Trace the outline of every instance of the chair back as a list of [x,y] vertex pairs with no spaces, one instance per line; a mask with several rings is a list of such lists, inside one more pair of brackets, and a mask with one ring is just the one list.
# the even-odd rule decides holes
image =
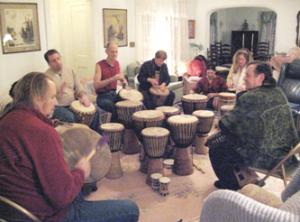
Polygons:
[[41,222],[39,219],[26,209],[18,204],[7,198],[2,196],[0,196],[0,221],[15,222],[21,222],[19,221],[26,222]]
[[278,82],[278,86],[281,87],[281,88],[287,97],[289,102],[291,103],[295,103],[300,105],[300,59],[296,59],[291,63],[287,63],[282,65]]

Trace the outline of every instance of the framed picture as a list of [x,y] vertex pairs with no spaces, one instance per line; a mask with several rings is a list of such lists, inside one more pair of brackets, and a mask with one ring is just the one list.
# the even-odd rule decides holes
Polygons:
[[299,48],[300,46],[300,10],[297,14],[297,19],[296,34],[296,44]]
[[36,51],[40,50],[40,39],[38,18],[37,5],[36,3],[0,3],[0,23],[1,41],[3,54],[23,52]]
[[119,46],[126,46],[128,45],[127,34],[127,10],[125,9],[110,9],[104,8],[103,11],[103,23],[104,43],[104,47],[106,46],[108,42],[112,41],[116,42]]
[[190,39],[194,39],[195,37],[195,20],[188,20],[188,38]]

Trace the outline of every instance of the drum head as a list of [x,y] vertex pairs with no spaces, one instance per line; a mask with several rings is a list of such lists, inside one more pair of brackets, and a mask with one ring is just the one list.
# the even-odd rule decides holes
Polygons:
[[[96,132],[92,130],[85,125],[79,124],[67,124],[60,126],[56,127],[57,132],[60,134],[61,138],[64,148],[64,157],[70,168],[72,170],[78,161],[81,157],[86,156],[96,147],[99,141],[102,137]],[[110,149],[107,142],[96,150],[96,154],[91,158],[91,173],[90,177],[86,179],[85,183],[89,183],[97,181],[104,177],[107,173],[110,167],[111,161],[111,154]]]
[[219,97],[225,99],[235,99],[236,98],[236,94],[228,92],[222,92],[218,94]]
[[72,102],[70,106],[73,111],[75,111],[83,113],[95,113],[96,111],[95,105],[91,103],[90,106],[86,107],[79,102],[79,100],[76,100]]
[[119,95],[122,99],[126,100],[135,101],[141,101],[143,100],[143,96],[138,90],[132,89],[121,89],[119,93]]
[[133,119],[136,120],[146,120],[144,119],[151,120],[157,120],[164,119],[164,115],[162,111],[156,110],[141,110],[143,111],[138,111],[133,114]]
[[116,103],[116,107],[124,107],[129,108],[134,107],[138,107],[142,106],[142,102],[138,101],[124,100],[125,101],[120,101]]
[[105,124],[101,124],[100,129],[101,127],[101,130],[108,132],[118,132],[124,130],[124,128],[123,124],[117,123],[103,123]]
[[176,107],[172,106],[160,106],[155,108],[157,109],[155,110],[159,110],[161,111],[165,114],[170,114],[168,115],[174,114],[178,114],[180,113],[180,109]]
[[164,137],[169,135],[169,130],[166,129],[161,127],[149,127],[144,129],[143,129],[141,133],[142,133],[143,136],[152,137]]
[[167,121],[168,123],[173,124],[171,123],[178,124],[187,124],[196,123],[198,122],[198,118],[194,116],[190,115],[175,115],[170,117],[169,117]]
[[205,95],[204,95],[193,93],[194,94],[189,94],[185,95],[182,97],[182,101],[191,102],[207,101],[208,99],[209,98]]
[[193,114],[194,116],[199,117],[205,117],[203,118],[208,117],[206,118],[212,117],[214,116],[214,112],[213,111],[205,110],[196,110],[198,111],[194,111]]

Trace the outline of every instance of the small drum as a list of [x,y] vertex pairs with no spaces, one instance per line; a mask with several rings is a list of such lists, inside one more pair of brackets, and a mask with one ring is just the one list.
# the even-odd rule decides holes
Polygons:
[[79,102],[79,100],[76,100],[71,103],[70,108],[74,113],[76,116],[79,122],[85,124],[89,126],[91,123],[93,119],[96,112],[96,110],[95,106],[91,103],[92,104],[88,107],[86,107]]
[[180,114],[180,109],[174,106],[160,106],[155,109],[158,110],[159,110],[163,112],[166,117],[166,119],[170,117],[171,116]]
[[234,109],[234,105],[222,105],[220,108],[221,116],[223,116],[227,113]]
[[187,94],[189,95],[184,95],[181,100],[182,102],[182,104],[183,110],[185,114],[191,114],[195,111],[198,110],[202,110],[206,108],[207,104],[208,98],[206,95],[194,94]]
[[197,117],[199,121],[197,127],[197,133],[202,135],[207,134],[209,133],[212,127],[214,119],[214,112],[207,110],[198,110],[193,112],[193,115]]
[[119,91],[119,95],[123,100],[138,101],[143,101],[143,97],[142,93],[141,93],[137,90],[129,88],[124,88],[126,89],[122,89]]
[[151,186],[154,192],[155,191],[159,191],[159,189],[160,185],[159,180],[162,176],[162,174],[158,173],[154,173],[150,175],[151,179]]
[[100,126],[101,131],[102,129],[103,135],[107,135],[109,139],[109,144],[112,155],[112,159],[110,168],[106,176],[107,178],[111,179],[115,179],[120,178],[123,174],[120,161],[120,151],[122,147],[123,141],[124,131],[124,127],[122,124],[116,123],[105,123]]
[[159,190],[160,195],[165,196],[167,196],[169,193],[169,188],[170,178],[166,177],[161,177],[159,180],[160,185]]
[[195,116],[189,115],[177,115],[170,117],[167,121],[169,125],[172,140],[175,142],[176,146],[175,154],[174,171],[177,175],[189,175],[193,173],[193,166],[191,152],[191,148],[190,146],[196,134],[198,120]]
[[164,176],[168,176],[172,174],[172,171],[174,163],[174,159],[167,159],[163,160]]
[[90,183],[95,182],[99,180],[104,177],[107,173],[111,164],[111,153],[108,144],[104,144],[98,148],[97,145],[99,141],[102,137],[97,133],[89,128],[85,125],[81,124],[65,124],[55,127],[56,130],[60,136],[64,147],[64,155],[65,159],[69,166],[71,170],[73,169],[80,158],[89,154],[90,154],[93,149],[96,149],[96,153],[91,159],[91,172],[90,177],[86,179],[85,183]]
[[167,129],[159,127],[150,127],[142,130],[142,131],[144,150],[146,154],[149,158],[148,161],[147,172],[147,176],[146,183],[150,185],[151,185],[151,179],[150,175],[153,173],[163,173],[163,165],[162,160],[161,158],[165,151],[166,146],[168,142],[169,132]]
[[220,108],[224,105],[234,105],[236,100],[236,94],[227,92],[223,92],[218,94],[218,108],[220,112]]
[[139,152],[140,151],[140,147],[137,136],[136,135],[134,130],[133,129],[133,123],[132,116],[136,111],[140,111],[144,108],[142,102],[138,101],[134,101],[124,100],[125,101],[120,101],[116,103],[116,108],[118,116],[118,120],[126,127],[125,131],[124,142],[123,152],[126,154],[134,154]]
[[164,105],[166,99],[169,94],[169,89],[167,87],[163,89],[162,89],[159,87],[151,87],[149,90],[153,97],[153,102],[157,108],[157,106],[161,106]]
[[139,111],[143,109],[143,105],[142,102],[138,101],[123,100],[125,101],[120,101],[116,103],[116,108],[118,116],[118,120],[127,128],[132,128],[133,126],[132,115],[137,111]]

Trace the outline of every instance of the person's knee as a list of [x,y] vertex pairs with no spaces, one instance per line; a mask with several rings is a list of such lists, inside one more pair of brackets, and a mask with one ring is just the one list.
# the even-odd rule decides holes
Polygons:
[[59,119],[59,120],[64,122],[73,123],[77,121],[75,114],[66,108],[60,107],[58,108],[56,108],[53,115],[53,118]]
[[115,105],[113,101],[106,99],[100,99],[98,100],[97,98],[97,105],[102,109],[109,112],[113,112],[115,108]]

